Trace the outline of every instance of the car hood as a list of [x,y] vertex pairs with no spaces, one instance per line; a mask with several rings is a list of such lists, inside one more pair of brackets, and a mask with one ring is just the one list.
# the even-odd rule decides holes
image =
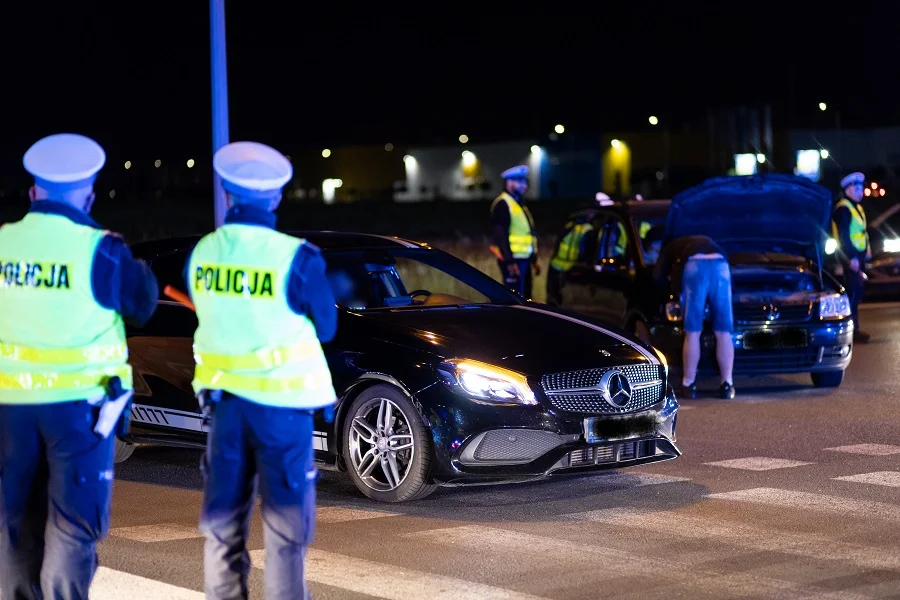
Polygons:
[[668,214],[665,233],[667,239],[689,235],[707,235],[730,250],[735,247],[745,251],[767,252],[776,251],[815,257],[815,244],[821,248],[825,241],[830,221],[832,196],[828,189],[800,176],[780,174],[766,174],[754,176],[731,176],[710,179],[675,196]]
[[352,313],[360,319],[352,324],[358,333],[392,343],[396,343],[422,350],[443,358],[466,358],[479,360],[534,376],[550,373],[626,364],[659,362],[653,350],[621,332],[602,327],[596,323],[568,312],[543,306],[509,306],[479,305],[461,308],[455,307]]

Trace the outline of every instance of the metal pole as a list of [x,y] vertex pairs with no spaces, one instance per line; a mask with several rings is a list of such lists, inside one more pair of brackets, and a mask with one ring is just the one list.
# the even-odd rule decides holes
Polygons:
[[[225,25],[225,15],[224,0],[210,0],[211,77],[213,154],[228,143],[229,136]],[[218,176],[214,171],[214,216],[216,229],[223,224],[226,210],[226,203],[225,194]]]

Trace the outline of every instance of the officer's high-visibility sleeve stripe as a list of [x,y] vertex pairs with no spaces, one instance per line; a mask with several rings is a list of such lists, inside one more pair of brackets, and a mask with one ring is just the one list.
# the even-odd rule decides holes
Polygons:
[[321,347],[318,343],[313,342],[309,343],[302,343],[291,346],[272,349],[264,349],[252,354],[244,355],[223,355],[195,351],[194,355],[196,363],[210,369],[233,371],[247,370],[270,369],[291,362],[317,357],[321,352]]
[[101,345],[79,349],[47,348],[37,348],[0,342],[0,359],[13,360],[41,364],[82,364],[112,362],[120,362],[128,359],[128,344],[121,344]]
[[[91,370],[74,373],[38,373],[34,372],[12,373],[0,373],[0,389],[11,390],[25,390],[74,389],[92,388],[104,385],[109,378],[117,376],[121,379],[123,388],[132,389],[132,368],[128,365],[106,369]],[[39,402],[40,398],[34,401]]]
[[237,390],[278,393],[302,391],[307,392],[318,389],[326,391],[333,396],[329,372],[308,374],[276,378],[235,374],[215,369],[202,365],[196,365],[194,379],[208,389]]

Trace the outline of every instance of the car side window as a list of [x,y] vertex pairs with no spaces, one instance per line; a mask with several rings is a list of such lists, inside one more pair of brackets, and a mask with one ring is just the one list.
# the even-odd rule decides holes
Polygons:
[[184,280],[183,272],[187,255],[186,251],[177,251],[156,257],[150,264],[151,270],[157,278],[159,289],[160,298],[167,299],[163,291],[166,286],[170,285],[178,290],[185,291],[186,284]]

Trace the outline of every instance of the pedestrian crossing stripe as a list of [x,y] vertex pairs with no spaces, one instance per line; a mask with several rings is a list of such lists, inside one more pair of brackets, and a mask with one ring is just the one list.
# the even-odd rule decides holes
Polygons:
[[[461,598],[476,598],[480,600],[547,600],[546,598],[490,585],[392,565],[316,549],[308,548],[305,563],[305,577],[307,581],[339,588],[343,590],[385,600],[457,600]],[[251,563],[254,568],[264,569],[265,550],[250,551]]]
[[[529,532],[536,525],[526,522],[491,526],[472,524],[400,533],[399,538],[460,552],[496,556],[520,555],[524,560],[508,560],[507,582],[531,571],[538,557],[552,556],[575,570],[603,565],[610,579],[644,576],[659,567],[659,557],[647,556],[611,541],[605,545],[586,533],[585,522],[600,523],[611,529],[610,540],[630,538],[616,533],[617,528],[638,530],[668,539],[706,542],[692,550],[666,559],[671,567],[665,585],[703,590],[715,597],[727,597],[736,589],[755,597],[791,596],[829,599],[863,597],[846,589],[832,592],[811,582],[794,581],[753,571],[731,570],[721,564],[722,549],[714,544],[723,544],[758,553],[776,553],[816,561],[845,564],[862,571],[900,571],[900,555],[873,543],[855,542],[827,533],[796,533],[743,520],[740,511],[711,519],[694,512],[696,504],[673,509],[621,507],[562,514],[553,536]],[[419,600],[455,600],[462,597],[515,600],[533,600],[556,597],[545,590],[528,590],[536,595],[488,584],[416,569],[313,548],[307,554],[307,581],[387,600],[415,597]],[[754,488],[705,495],[709,499],[900,522],[900,505],[773,488]],[[102,567],[91,590],[92,600],[118,600],[125,590],[130,600],[200,600],[202,593]],[[328,506],[319,508],[317,521],[327,523],[405,516],[401,513]],[[153,531],[149,525],[112,529],[113,537],[126,531],[150,541],[190,529],[183,525],[168,524]],[[665,476],[637,472],[626,487],[638,487],[673,481]],[[253,567],[264,568],[265,549],[250,551]]]

